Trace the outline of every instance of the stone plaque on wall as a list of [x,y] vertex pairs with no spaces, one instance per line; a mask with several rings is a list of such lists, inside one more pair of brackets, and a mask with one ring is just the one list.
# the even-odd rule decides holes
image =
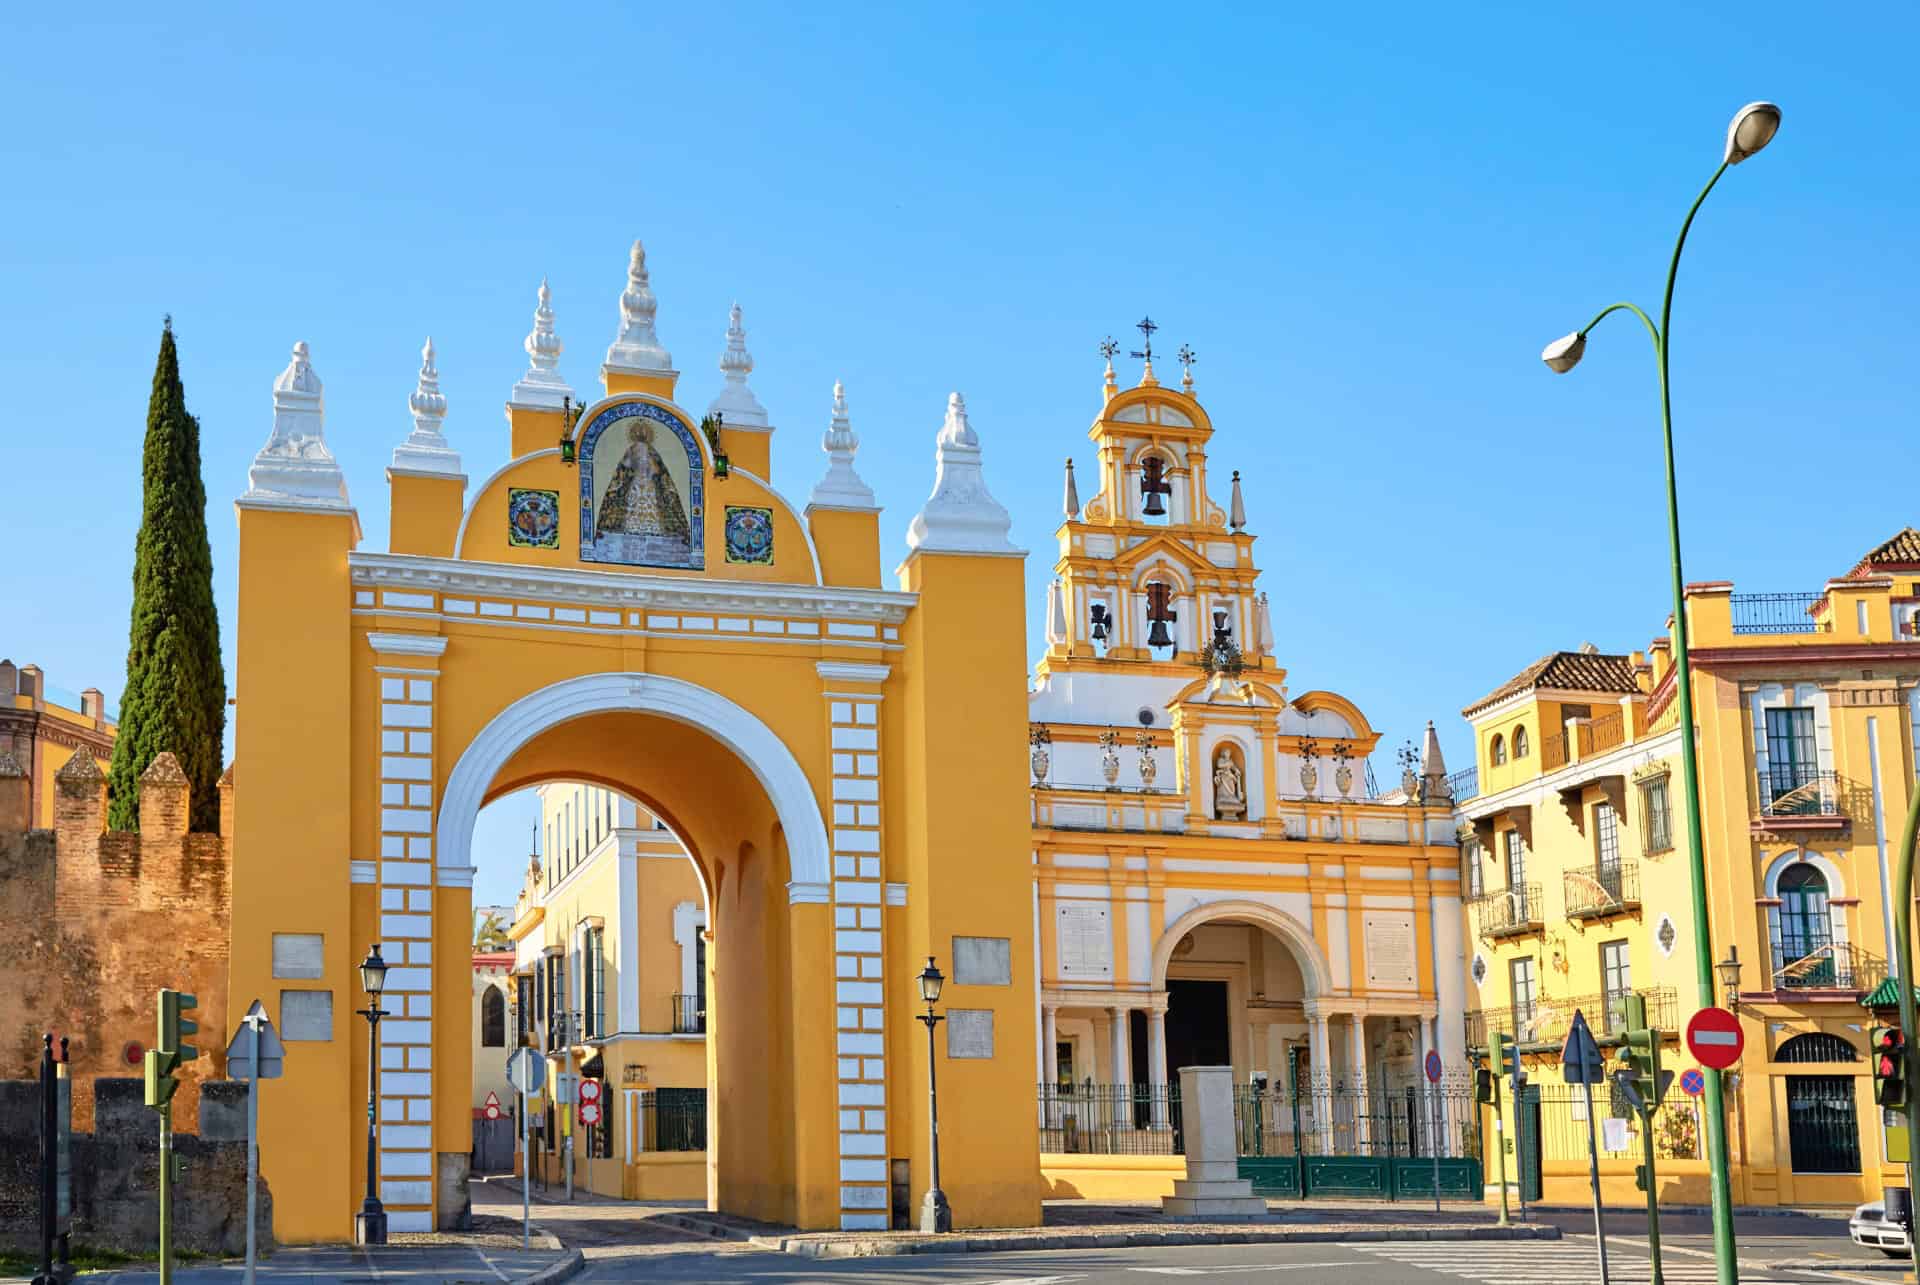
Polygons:
[[1415,937],[1411,915],[1405,912],[1373,912],[1363,914],[1363,930],[1366,977],[1369,985],[1412,989],[1417,981],[1414,941]]
[[947,1056],[952,1059],[991,1059],[994,1055],[994,1010],[949,1009],[947,1015]]
[[957,936],[953,938],[954,982],[959,985],[1011,985],[1011,963],[1010,940],[1005,938],[969,937]]
[[1059,977],[1064,980],[1112,980],[1113,954],[1109,922],[1109,906],[1102,904],[1062,902],[1056,904],[1056,928]]
[[273,933],[272,938],[272,974],[275,978],[292,979],[318,979],[323,977],[323,937],[319,934]]
[[284,1041],[324,1041],[333,1039],[333,995],[331,991],[282,990],[281,994],[280,1017],[280,1033]]

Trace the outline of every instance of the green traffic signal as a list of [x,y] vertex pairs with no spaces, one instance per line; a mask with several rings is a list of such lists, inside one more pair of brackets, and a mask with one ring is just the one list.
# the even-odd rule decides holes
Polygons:
[[182,1016],[187,1011],[197,1009],[197,997],[192,994],[163,988],[159,993],[157,1045],[160,1050],[176,1054],[176,1062],[192,1060],[199,1056],[199,1050],[183,1038],[198,1031],[197,1022]]

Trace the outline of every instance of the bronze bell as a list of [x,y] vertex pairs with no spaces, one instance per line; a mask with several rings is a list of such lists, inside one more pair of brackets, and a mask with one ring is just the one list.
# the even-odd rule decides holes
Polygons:
[[1109,635],[1109,617],[1106,605],[1102,603],[1092,603],[1090,607],[1091,637],[1096,641],[1105,641]]
[[1159,619],[1151,620],[1148,642],[1149,648],[1168,647],[1173,646],[1173,641],[1168,632],[1166,621]]
[[1171,494],[1171,484],[1164,479],[1165,460],[1159,455],[1147,455],[1142,462],[1141,492],[1144,500],[1143,513],[1152,516],[1162,516],[1168,511],[1160,497]]

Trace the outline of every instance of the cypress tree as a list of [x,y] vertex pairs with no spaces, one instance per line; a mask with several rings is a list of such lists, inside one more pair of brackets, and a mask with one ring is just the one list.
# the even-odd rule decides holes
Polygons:
[[143,509],[136,545],[126,683],[111,764],[109,825],[117,829],[138,829],[138,779],[160,752],[174,752],[191,785],[192,829],[213,831],[218,825],[217,781],[223,756],[226,692],[214,593],[197,420],[187,412],[170,316],[165,322],[151,391],[143,458]]

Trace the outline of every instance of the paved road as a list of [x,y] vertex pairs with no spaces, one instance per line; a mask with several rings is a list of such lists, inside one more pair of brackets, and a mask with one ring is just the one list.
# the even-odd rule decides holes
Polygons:
[[[679,1254],[639,1261],[617,1258],[590,1261],[582,1282],[634,1281],[803,1283],[813,1285],[1148,1285],[1180,1279],[1343,1285],[1556,1285],[1598,1281],[1591,1235],[1554,1242],[1411,1242],[1213,1246],[1149,1249],[1052,1251],[1003,1255],[970,1255],[810,1261],[773,1253]],[[1847,1285],[1856,1280],[1889,1285],[1899,1277],[1886,1271],[1853,1275],[1759,1269],[1741,1274],[1742,1285]],[[1711,1285],[1716,1276],[1710,1252],[1697,1256],[1669,1247],[1664,1255],[1666,1281],[1674,1285]],[[1645,1285],[1649,1278],[1644,1240],[1635,1245],[1624,1240],[1611,1243],[1611,1285]]]

